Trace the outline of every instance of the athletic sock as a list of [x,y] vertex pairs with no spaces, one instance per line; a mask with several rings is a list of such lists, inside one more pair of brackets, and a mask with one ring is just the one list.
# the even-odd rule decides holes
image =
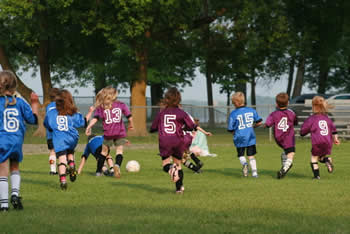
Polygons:
[[8,208],[8,177],[2,176],[0,178],[0,207]]
[[197,158],[199,157],[196,157],[194,153],[190,153],[192,154],[190,156],[193,161],[198,165],[199,165],[201,161]]
[[114,168],[112,167],[110,167],[109,170],[110,172],[114,172]]
[[167,173],[169,173],[169,171],[172,166],[172,164],[167,164],[163,166],[163,171]]
[[283,169],[285,173],[288,172],[288,171],[290,168],[293,162],[293,160],[289,158],[285,161],[285,162],[283,166]]
[[69,159],[68,164],[70,168],[75,168],[75,164],[74,160],[70,160]]
[[11,195],[14,195],[19,196],[20,186],[21,178],[20,176],[20,172],[18,171],[12,171],[10,175],[11,185]]
[[256,173],[257,173],[257,167],[255,158],[253,158],[249,160],[250,166],[253,174]]
[[239,159],[240,162],[242,166],[246,165],[247,163],[246,158],[244,156],[240,156]]
[[103,165],[104,167],[105,157],[101,155],[100,155],[97,160],[97,166],[96,173],[99,173],[97,172],[101,173],[102,171]]
[[116,157],[115,164],[119,166],[120,167],[122,163],[123,159],[123,155],[121,154],[117,154]]
[[183,186],[183,182],[184,174],[182,169],[178,171],[179,177],[180,178],[176,183],[176,191],[180,191],[182,186]]
[[50,171],[56,173],[56,156],[54,155],[50,155],[49,157]]
[[318,165],[318,163],[316,162],[314,163],[310,163],[315,179],[316,178],[320,176],[319,172],[319,168],[315,169],[314,166],[314,165]]
[[281,155],[281,162],[283,168],[287,159],[287,155],[283,152]]
[[199,171],[198,170],[198,169],[193,163],[188,160],[184,162],[184,165],[188,168],[194,171],[195,172]]

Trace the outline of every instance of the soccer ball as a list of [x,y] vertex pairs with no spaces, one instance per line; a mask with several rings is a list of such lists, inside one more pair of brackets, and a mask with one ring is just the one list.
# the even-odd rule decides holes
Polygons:
[[130,160],[132,161],[128,161],[126,165],[126,170],[129,172],[139,172],[140,168],[140,164],[136,161],[134,160]]

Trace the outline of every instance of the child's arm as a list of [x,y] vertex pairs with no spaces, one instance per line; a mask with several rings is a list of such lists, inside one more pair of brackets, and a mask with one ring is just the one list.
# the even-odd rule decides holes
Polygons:
[[81,158],[81,159],[78,170],[78,174],[81,174],[81,172],[85,164],[86,160],[86,157],[85,159],[84,154]]
[[91,129],[98,121],[98,119],[97,118],[93,118],[89,123],[89,125],[87,127],[85,132],[87,136],[91,135]]
[[89,109],[89,111],[86,115],[85,117],[87,122],[89,122],[90,119],[92,115],[95,110],[95,107],[93,106],[92,105]]
[[31,101],[31,104],[32,112],[38,116],[39,110],[39,99],[37,94],[33,92],[32,92],[30,97]]
[[200,131],[206,135],[208,136],[212,136],[212,133],[210,132],[205,131],[205,130],[198,126],[197,127],[196,129]]
[[336,134],[334,134],[333,137],[334,144],[339,145],[340,144],[340,140],[338,139],[338,135]]
[[134,130],[134,128],[133,119],[131,115],[128,119],[128,123],[129,121],[128,125],[128,129],[130,130]]
[[262,120],[260,121],[255,123],[253,127],[256,128],[262,125]]

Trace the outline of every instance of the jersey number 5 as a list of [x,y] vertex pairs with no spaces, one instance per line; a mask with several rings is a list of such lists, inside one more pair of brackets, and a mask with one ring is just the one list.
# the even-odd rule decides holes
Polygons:
[[169,134],[174,134],[176,131],[176,125],[174,120],[176,119],[176,115],[164,115],[164,131]]
[[17,109],[13,108],[9,108],[4,110],[4,127],[5,131],[10,132],[14,132],[18,131],[19,127],[19,120],[16,118],[19,114]]

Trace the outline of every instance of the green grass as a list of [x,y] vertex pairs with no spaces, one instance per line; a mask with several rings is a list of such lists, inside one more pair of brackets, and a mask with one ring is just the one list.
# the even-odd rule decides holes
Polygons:
[[[346,142],[333,150],[336,171],[331,175],[321,163],[321,180],[317,181],[313,180],[309,162],[310,158],[310,140],[298,140],[296,158],[293,167],[285,179],[279,180],[275,178],[277,171],[280,167],[280,150],[273,142],[269,142],[267,135],[259,134],[257,162],[259,171],[259,179],[241,177],[241,168],[229,134],[219,134],[209,139],[211,152],[219,154],[216,158],[201,157],[204,164],[203,174],[194,174],[185,168],[185,193],[181,196],[174,194],[174,186],[170,181],[169,176],[162,171],[161,164],[156,147],[152,149],[130,149],[125,151],[124,167],[128,160],[135,159],[141,163],[141,172],[132,174],[127,172],[122,167],[122,178],[118,180],[110,177],[94,177],[96,164],[91,155],[82,173],[74,183],[69,182],[67,191],[60,191],[57,176],[48,176],[48,155],[38,155],[26,156],[21,166],[22,183],[21,192],[25,209],[19,213],[12,210],[6,214],[0,214],[0,232],[7,233],[73,232],[86,233],[350,233],[350,175],[348,171],[350,164],[349,159],[350,143]],[[142,139],[132,138],[133,143],[142,143],[149,146],[149,142],[158,143],[153,135]],[[76,157],[78,162],[81,154],[77,153]]]

